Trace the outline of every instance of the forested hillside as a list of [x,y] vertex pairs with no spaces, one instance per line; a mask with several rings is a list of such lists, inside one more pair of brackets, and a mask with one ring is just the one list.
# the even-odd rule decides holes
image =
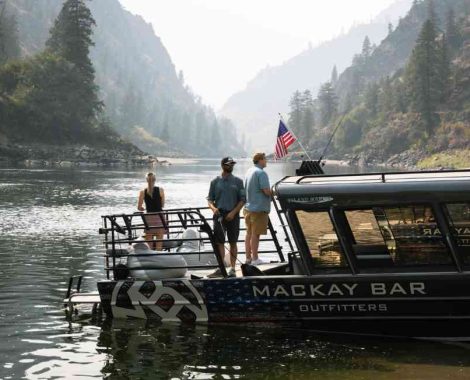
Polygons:
[[[165,48],[151,26],[140,17],[131,14],[122,8],[118,0],[94,0],[86,2],[94,20],[90,58],[95,71],[98,96],[104,107],[103,122],[143,149],[152,153],[163,154],[181,152],[202,155],[218,155],[224,153],[243,153],[243,149],[238,141],[235,128],[229,120],[217,119],[213,111],[202,103],[201,99],[192,93],[184,83],[183,74],[177,74],[174,66]],[[49,32],[63,4],[63,0],[3,0],[7,16],[1,25],[16,24],[18,43],[22,57],[32,57],[43,52],[50,37]],[[18,56],[18,52],[10,55],[10,61]],[[22,129],[31,127],[23,124]],[[25,136],[33,138],[30,133]]]
[[[370,38],[372,44],[379,43],[386,36],[391,22],[395,27],[400,16],[405,15],[411,5],[411,0],[399,0],[369,23],[355,26],[345,33],[316,47],[312,47],[293,57],[281,65],[264,69],[247,85],[246,89],[232,96],[220,110],[221,114],[233,120],[242,131],[249,131],[251,140],[257,145],[264,142],[266,149],[273,149],[272,145],[276,131],[277,119],[278,112],[288,112],[289,106],[289,100],[293,92],[297,89],[303,91],[307,89],[312,92],[316,93],[322,83],[328,80],[334,67],[340,72],[349,66],[354,55],[360,47],[366,35]],[[264,137],[273,136],[272,140]]]
[[15,13],[3,1],[1,5],[0,30],[1,61],[0,72],[0,133],[2,140],[11,143],[39,143],[57,145],[72,143],[90,144],[96,146],[112,147],[123,150],[137,150],[132,145],[124,142],[110,127],[103,114],[103,105],[99,98],[98,88],[95,84],[95,72],[89,56],[95,22],[89,10],[81,0],[66,0],[55,20],[43,51],[35,55],[20,59],[20,39],[18,39]]
[[364,40],[362,51],[356,55],[351,66],[340,75],[323,84],[315,100],[310,92],[295,92],[291,99],[290,125],[307,144],[310,150],[319,155],[337,125],[339,126],[331,152],[336,158],[350,158],[368,162],[388,162],[395,165],[448,166],[470,165],[470,95],[469,90],[470,68],[470,0],[415,0],[409,13],[378,47],[373,47],[368,39]]

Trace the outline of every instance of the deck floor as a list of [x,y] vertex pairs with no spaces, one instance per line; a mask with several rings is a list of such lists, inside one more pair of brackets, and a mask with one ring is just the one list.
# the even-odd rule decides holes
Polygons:
[[[189,270],[187,275],[189,278],[192,274],[199,277],[203,277],[205,278],[216,270],[216,269],[200,269],[196,270]],[[286,263],[282,263],[276,262],[278,263],[268,263],[255,266],[262,271],[272,269],[285,264]],[[241,264],[237,263],[236,266],[236,276],[239,277],[243,277],[242,271],[241,268]],[[227,271],[230,269],[228,266]]]

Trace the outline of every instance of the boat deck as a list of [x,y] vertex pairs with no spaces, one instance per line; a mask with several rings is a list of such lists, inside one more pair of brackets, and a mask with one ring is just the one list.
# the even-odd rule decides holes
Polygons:
[[[215,271],[215,269],[209,269],[207,270],[196,270],[188,271],[188,272],[187,276],[190,277],[192,275],[196,275],[194,276],[205,278],[209,275]],[[274,269],[278,267],[287,264],[285,263],[278,262],[274,262],[272,263],[268,263],[257,265],[256,267],[262,271],[265,271]],[[241,264],[237,262],[236,267],[236,277],[243,277],[243,274],[241,268]],[[226,267],[227,271],[230,269]]]

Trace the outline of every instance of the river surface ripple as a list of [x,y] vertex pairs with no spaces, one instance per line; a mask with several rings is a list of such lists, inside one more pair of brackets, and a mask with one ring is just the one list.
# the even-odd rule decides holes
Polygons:
[[[412,341],[374,340],[354,337],[342,338],[321,336],[304,331],[234,326],[210,326],[158,325],[141,321],[128,322],[95,320],[85,313],[71,321],[66,320],[61,304],[69,277],[80,273],[85,275],[85,290],[93,290],[97,280],[104,278],[101,237],[97,233],[103,214],[135,211],[137,191],[142,187],[145,171],[70,169],[29,169],[1,168],[0,177],[0,379],[84,379],[91,378],[126,379],[349,379],[470,379],[470,346],[441,344]],[[159,168],[157,176],[167,195],[167,207],[204,206],[210,179],[218,173],[218,163],[213,160],[202,160],[188,164]],[[272,181],[293,173],[294,164],[274,164],[267,168]],[[235,173],[241,176],[251,164],[240,162]],[[347,168],[329,168],[329,172],[352,170]]]

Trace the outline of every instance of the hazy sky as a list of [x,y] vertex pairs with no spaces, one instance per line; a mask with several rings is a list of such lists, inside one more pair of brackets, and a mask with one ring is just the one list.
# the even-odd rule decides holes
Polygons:
[[143,16],[145,20],[152,23],[156,33],[162,40],[178,70],[183,70],[186,81],[196,94],[201,95],[204,101],[217,109],[235,92],[243,89],[259,70],[269,65],[277,65],[307,48],[309,41],[314,45],[331,38],[348,29],[355,23],[368,21],[395,0],[120,0],[127,10]]

